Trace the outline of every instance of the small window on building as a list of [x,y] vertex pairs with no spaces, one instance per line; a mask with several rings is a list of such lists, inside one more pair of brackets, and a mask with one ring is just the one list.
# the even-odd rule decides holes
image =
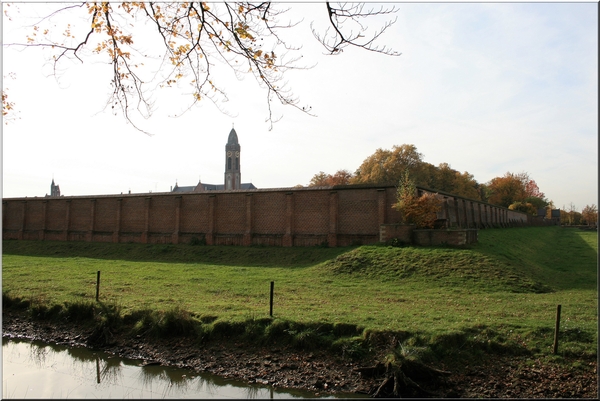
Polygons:
[[228,157],[228,169],[231,169],[232,167],[232,162],[231,157]]
[[239,158],[236,157],[236,170],[239,170]]

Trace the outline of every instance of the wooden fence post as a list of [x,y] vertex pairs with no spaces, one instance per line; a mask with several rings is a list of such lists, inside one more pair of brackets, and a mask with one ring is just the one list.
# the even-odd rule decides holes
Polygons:
[[273,303],[274,287],[274,283],[275,282],[271,281],[270,286],[270,315],[272,318],[273,314]]
[[558,338],[560,322],[561,309],[561,305],[557,305],[556,313],[555,330],[554,336],[553,353],[556,354],[558,349]]
[[96,292],[96,301],[99,301],[99,296],[100,278],[100,271],[97,271],[97,275]]

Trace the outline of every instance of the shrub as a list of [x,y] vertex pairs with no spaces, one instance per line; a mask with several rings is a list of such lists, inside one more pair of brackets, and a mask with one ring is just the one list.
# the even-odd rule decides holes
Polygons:
[[526,202],[522,202],[518,201],[509,205],[508,209],[523,212],[532,215],[537,215],[537,209],[532,203]]
[[405,224],[413,224],[418,228],[433,228],[434,224],[437,219],[437,213],[441,208],[441,204],[436,194],[424,192],[421,196],[418,196],[415,184],[409,176],[408,170],[405,170],[400,180],[397,191],[397,203],[392,206],[402,213],[403,219]]

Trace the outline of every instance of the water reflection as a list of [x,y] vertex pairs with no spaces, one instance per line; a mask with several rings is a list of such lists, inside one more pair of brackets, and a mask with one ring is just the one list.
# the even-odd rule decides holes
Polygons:
[[3,338],[2,343],[3,362],[2,367],[3,389],[2,398],[183,398],[244,398],[248,399],[271,398],[314,398],[315,394],[304,391],[285,390],[259,385],[249,385],[217,376],[197,373],[191,370],[154,365],[141,366],[140,361],[117,358],[105,353],[82,348],[75,348],[38,342],[10,340]]

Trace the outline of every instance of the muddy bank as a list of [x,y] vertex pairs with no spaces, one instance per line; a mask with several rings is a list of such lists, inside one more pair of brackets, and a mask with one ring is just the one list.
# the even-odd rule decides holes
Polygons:
[[25,317],[5,311],[3,315],[2,328],[4,337],[15,338],[24,338],[73,346],[84,346],[102,350],[124,358],[139,359],[149,362],[192,369],[198,372],[206,372],[224,377],[280,387],[303,389],[318,393],[358,393],[367,397],[372,388],[377,385],[377,378],[364,376],[357,370],[362,366],[355,362],[318,351],[306,352],[275,344],[263,347],[229,340],[213,341],[198,346],[191,338],[158,339],[130,338],[111,333],[105,333],[109,343],[102,346],[94,345],[97,334],[91,329],[79,325],[32,321]]
[[[215,341],[200,345],[188,338],[177,338],[166,340],[131,338],[108,332],[102,333],[102,342],[98,337],[98,332],[80,325],[32,321],[25,317],[11,312],[3,311],[2,331],[5,337],[38,340],[74,346],[86,346],[105,351],[126,358],[139,359],[154,363],[187,368],[220,376],[279,387],[303,389],[321,394],[330,393],[355,393],[367,398],[376,391],[386,379],[385,369],[374,369],[378,362],[383,360],[391,345],[382,343],[371,357],[358,363],[349,359],[319,351],[300,351],[285,345],[258,346],[229,340]],[[481,366],[466,366],[460,371],[454,371],[435,386],[427,388],[430,397],[441,398],[598,398],[597,360],[580,360],[579,368],[575,369],[525,357],[504,357],[494,356]]]

